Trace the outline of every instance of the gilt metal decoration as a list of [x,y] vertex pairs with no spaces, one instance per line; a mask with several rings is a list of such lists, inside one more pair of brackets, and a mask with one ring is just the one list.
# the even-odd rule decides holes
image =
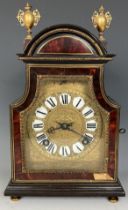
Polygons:
[[25,9],[24,11],[20,9],[18,12],[17,17],[18,20],[21,26],[25,27],[27,30],[27,35],[25,39],[30,40],[32,39],[32,30],[30,30],[34,27],[32,26],[37,26],[37,25],[40,20],[41,16],[38,10],[37,9],[32,11],[32,6],[28,3],[27,3],[24,9]]
[[110,27],[111,21],[112,21],[112,17],[109,11],[105,12],[105,10],[103,6],[102,5],[99,9],[99,11],[94,11],[93,15],[91,19],[92,19],[93,27],[94,25],[95,29],[96,27],[99,33],[99,38],[101,42],[105,42],[104,33],[105,30]]

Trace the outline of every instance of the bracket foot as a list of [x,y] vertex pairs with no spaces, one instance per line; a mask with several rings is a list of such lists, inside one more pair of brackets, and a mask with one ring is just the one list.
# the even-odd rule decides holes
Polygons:
[[10,199],[15,202],[19,201],[21,198],[20,196],[11,196]]
[[109,197],[108,196],[108,200],[112,203],[114,203],[118,202],[119,199],[117,198],[119,197],[113,196]]

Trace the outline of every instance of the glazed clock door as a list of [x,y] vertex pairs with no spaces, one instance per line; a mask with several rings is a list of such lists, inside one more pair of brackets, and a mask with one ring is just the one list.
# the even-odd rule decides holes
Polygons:
[[28,45],[23,54],[19,54],[19,59],[25,62],[26,66],[26,87],[24,96],[18,101],[11,106],[12,154],[12,177],[4,195],[14,195],[18,196],[27,195],[66,195],[121,196],[125,195],[123,189],[118,179],[117,167],[118,161],[118,141],[119,119],[119,106],[106,96],[104,88],[103,74],[104,64],[112,59],[113,55],[109,55],[99,41],[86,30],[70,25],[62,25],[47,29],[38,34]]

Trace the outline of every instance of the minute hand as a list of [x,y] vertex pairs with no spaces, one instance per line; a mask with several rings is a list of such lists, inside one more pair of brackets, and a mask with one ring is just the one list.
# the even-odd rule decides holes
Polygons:
[[85,136],[71,128],[68,128],[68,130],[73,132],[84,138],[85,138]]

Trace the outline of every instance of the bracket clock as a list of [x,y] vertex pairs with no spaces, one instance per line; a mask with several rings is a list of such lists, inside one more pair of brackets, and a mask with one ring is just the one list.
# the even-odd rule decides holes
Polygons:
[[5,191],[5,195],[10,196],[13,198],[18,198],[22,196],[104,196],[109,197],[112,201],[117,200],[118,196],[124,196],[124,191],[118,178],[117,167],[118,169],[118,147],[119,125],[119,114],[120,108],[115,102],[106,95],[104,88],[104,82],[103,78],[104,72],[104,65],[113,59],[113,55],[107,53],[100,40],[95,37],[88,31],[80,27],[69,25],[54,26],[42,31],[31,40],[26,46],[23,54],[19,54],[19,59],[26,63],[26,89],[23,97],[18,101],[11,105],[11,131],[12,135],[11,142],[12,164],[12,175],[11,180]]

